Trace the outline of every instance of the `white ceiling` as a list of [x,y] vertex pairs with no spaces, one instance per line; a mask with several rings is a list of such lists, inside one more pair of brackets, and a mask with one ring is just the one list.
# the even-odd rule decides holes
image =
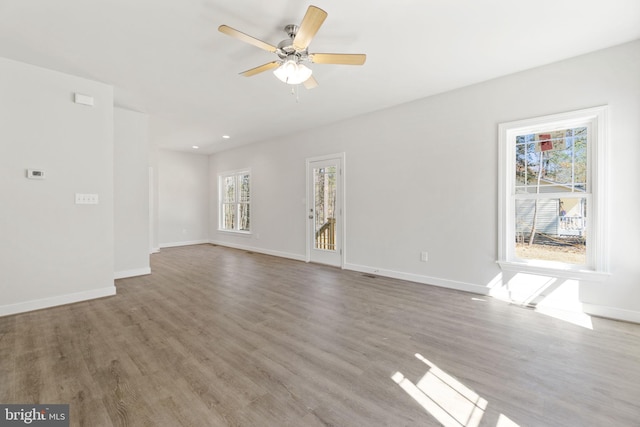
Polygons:
[[[640,0],[397,0],[386,2],[330,0],[19,0],[0,0],[0,56],[108,83],[115,87],[115,105],[151,114],[153,140],[161,147],[193,151],[192,145],[200,145],[200,152],[208,153],[313,128],[344,119],[640,38]],[[367,53],[365,66],[310,64],[320,87],[306,91],[301,85],[298,98],[269,71],[247,79],[237,73],[276,59],[274,55],[217,32],[218,25],[225,24],[275,45],[287,35],[281,30],[286,24],[299,23],[310,3],[324,9],[329,15],[310,46],[309,52]],[[223,141],[224,133],[233,137]]]

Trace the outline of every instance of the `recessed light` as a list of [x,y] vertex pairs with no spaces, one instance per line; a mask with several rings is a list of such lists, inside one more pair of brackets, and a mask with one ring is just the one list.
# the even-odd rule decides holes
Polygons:
[[199,149],[199,146],[195,145],[193,145],[192,148],[195,149]]
[[230,139],[230,136],[228,135],[223,135],[222,138],[225,139]]

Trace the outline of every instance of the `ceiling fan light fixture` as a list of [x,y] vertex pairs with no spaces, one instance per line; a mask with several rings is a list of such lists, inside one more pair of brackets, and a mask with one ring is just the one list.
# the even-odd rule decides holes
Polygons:
[[298,62],[298,60],[289,58],[284,61],[280,66],[273,71],[275,76],[280,80],[285,83],[293,85],[301,84],[310,78],[312,74],[312,70],[304,65]]

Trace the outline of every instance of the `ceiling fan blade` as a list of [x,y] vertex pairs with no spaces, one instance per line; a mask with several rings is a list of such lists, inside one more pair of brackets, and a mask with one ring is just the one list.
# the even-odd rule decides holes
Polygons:
[[308,46],[327,16],[327,13],[323,10],[315,6],[310,5],[299,27],[293,42],[293,47],[297,50],[305,50]]
[[278,49],[274,46],[263,41],[248,35],[242,32],[230,27],[226,25],[220,25],[218,29],[221,32],[225,34],[238,39],[246,43],[252,44],[257,47],[273,53]]
[[366,60],[366,54],[346,54],[324,53],[316,53],[314,54],[310,54],[310,59],[312,63],[327,64],[357,65],[363,65]]
[[280,66],[280,62],[277,61],[273,61],[251,69],[245,71],[240,73],[242,75],[246,77],[250,77],[263,72],[266,71],[276,68]]
[[312,76],[305,81],[303,83],[306,89],[312,89],[318,86],[318,81],[317,83],[316,79]]

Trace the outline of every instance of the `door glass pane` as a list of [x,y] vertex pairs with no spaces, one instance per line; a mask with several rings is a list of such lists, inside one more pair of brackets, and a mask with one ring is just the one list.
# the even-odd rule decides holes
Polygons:
[[336,233],[336,221],[335,212],[337,196],[336,187],[336,180],[337,166],[327,166],[329,167],[313,168],[314,184],[314,219],[315,241],[314,248],[323,250],[335,251]]
[[515,201],[515,211],[516,215],[515,232],[516,239],[515,246],[515,256],[521,259],[555,261],[569,264],[586,265],[586,239],[587,233],[586,198],[545,198],[540,199],[519,199]]

